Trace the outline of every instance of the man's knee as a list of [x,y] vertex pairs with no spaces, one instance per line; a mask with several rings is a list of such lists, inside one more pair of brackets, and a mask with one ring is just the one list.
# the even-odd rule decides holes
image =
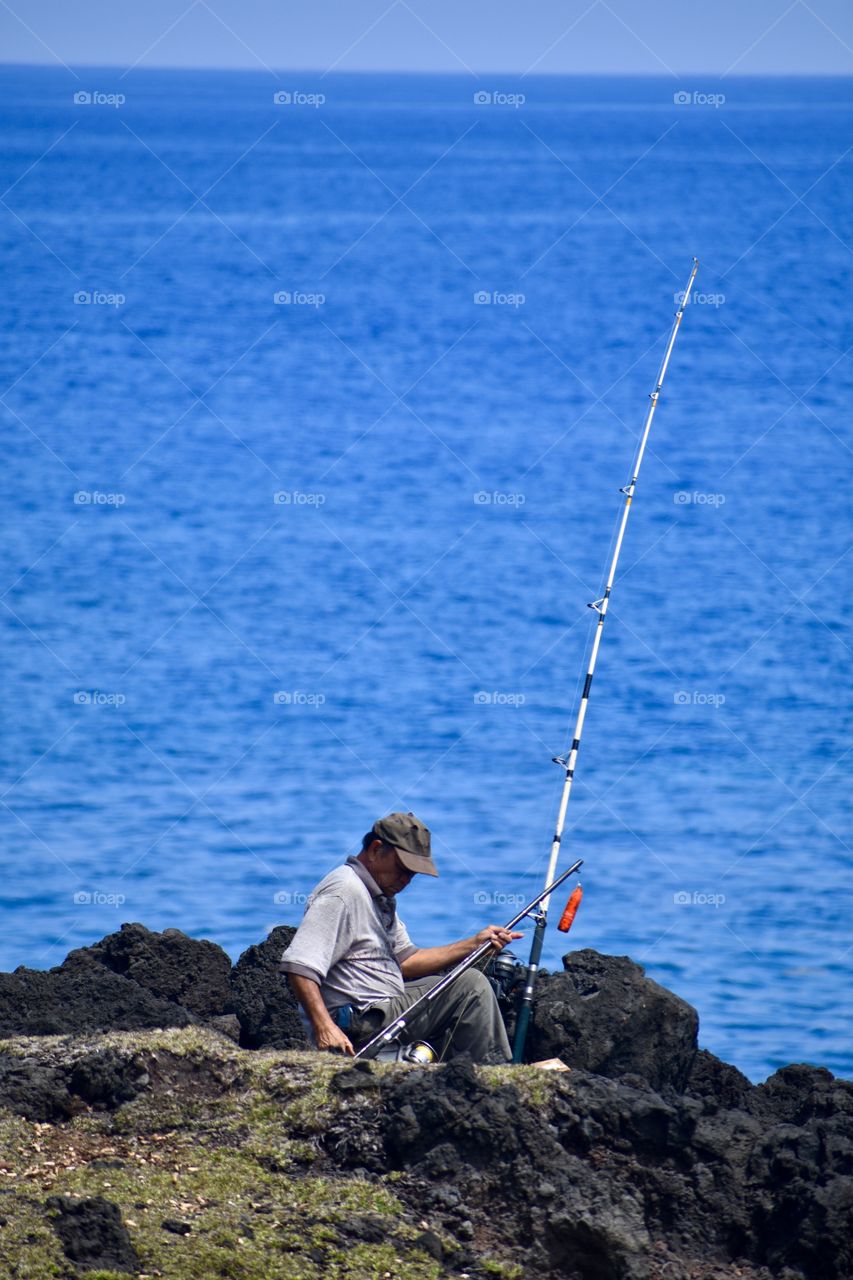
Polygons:
[[481,1000],[490,1000],[494,998],[493,989],[489,981],[481,971],[471,968],[462,974],[456,983],[461,993],[465,992],[469,997]]

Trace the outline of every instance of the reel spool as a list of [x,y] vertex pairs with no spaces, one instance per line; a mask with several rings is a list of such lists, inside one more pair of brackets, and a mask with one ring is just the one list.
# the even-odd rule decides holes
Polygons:
[[421,1040],[405,1044],[390,1044],[378,1052],[375,1059],[378,1062],[403,1062],[418,1065],[430,1065],[438,1062],[438,1056],[432,1045],[425,1041]]

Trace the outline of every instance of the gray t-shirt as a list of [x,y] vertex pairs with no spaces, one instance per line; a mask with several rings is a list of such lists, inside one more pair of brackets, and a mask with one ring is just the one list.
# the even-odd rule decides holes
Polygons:
[[354,857],[324,877],[309,898],[304,917],[289,947],[284,951],[280,964],[281,971],[307,977],[319,983],[322,998],[330,1010],[350,1003],[361,1011],[373,1003],[400,995],[405,985],[399,964],[418,949],[412,943],[403,922],[397,917],[394,898],[384,895],[366,868]]

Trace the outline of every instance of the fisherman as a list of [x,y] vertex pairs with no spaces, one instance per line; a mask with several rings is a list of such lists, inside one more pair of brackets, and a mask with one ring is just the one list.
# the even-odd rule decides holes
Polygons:
[[[415,874],[439,876],[431,854],[429,829],[411,813],[395,812],[377,821],[363,839],[361,852],[327,875],[309,897],[304,917],[280,964],[301,1004],[317,1048],[351,1055],[439,981],[439,975],[488,942],[496,953],[522,934],[491,924],[472,937],[431,949],[415,947],[396,911],[396,896],[408,886]],[[483,973],[472,967],[414,1018],[412,1031],[403,1033],[407,1041],[425,1038],[438,1048],[443,1059],[467,1052],[475,1062],[501,1064],[512,1060],[508,1038],[493,989]]]

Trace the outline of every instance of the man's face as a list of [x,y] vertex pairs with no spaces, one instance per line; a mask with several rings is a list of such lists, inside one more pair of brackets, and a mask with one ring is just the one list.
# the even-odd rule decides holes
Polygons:
[[415,873],[409,870],[402,864],[394,847],[384,846],[377,840],[368,850],[368,869],[385,895],[394,895],[405,889],[413,878]]

